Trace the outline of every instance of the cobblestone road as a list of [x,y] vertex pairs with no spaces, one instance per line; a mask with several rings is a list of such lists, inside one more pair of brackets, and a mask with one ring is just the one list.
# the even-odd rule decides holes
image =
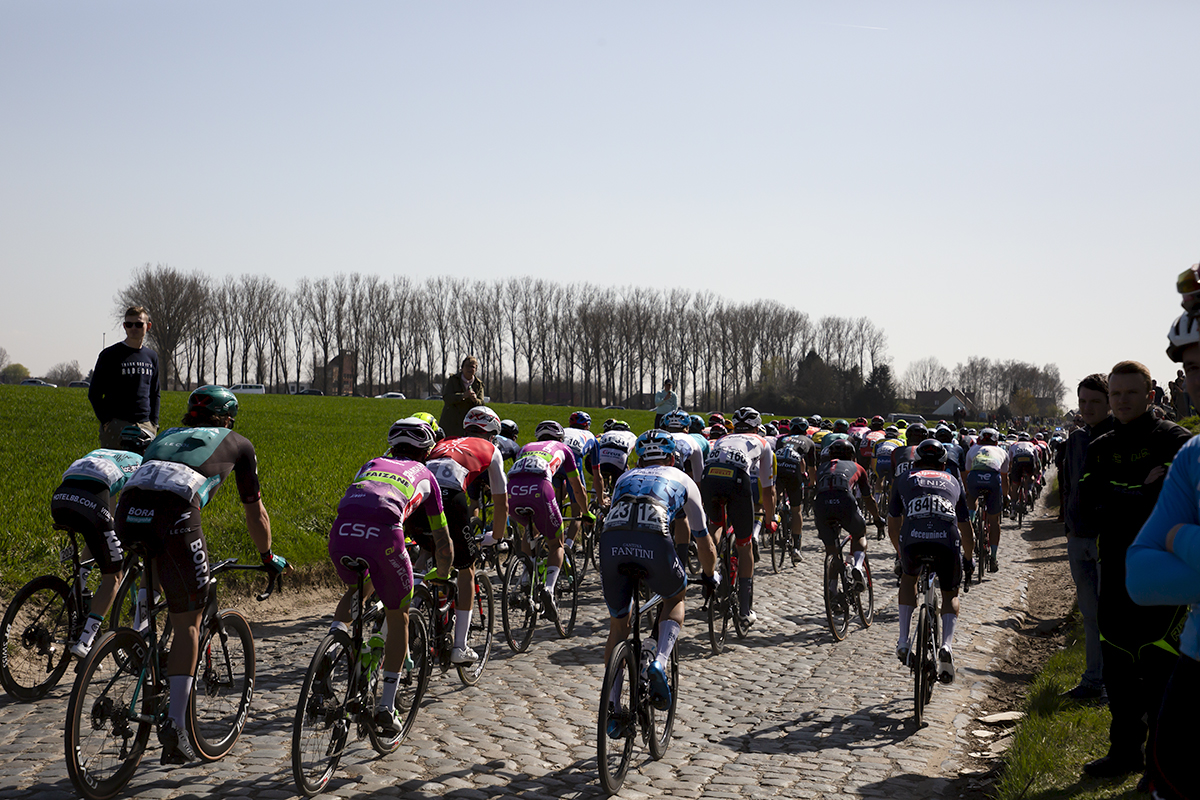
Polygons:
[[[912,725],[911,674],[895,661],[896,595],[890,556],[875,559],[877,621],[867,630],[855,620],[845,641],[835,644],[826,628],[818,581],[820,546],[806,524],[805,561],[775,576],[760,562],[755,591],[759,623],[718,658],[710,655],[698,598],[689,597],[690,615],[681,642],[681,692],[674,737],[665,759],[654,763],[640,746],[621,797],[929,797],[951,795],[969,743],[976,705],[989,691],[990,677],[1009,645],[1016,619],[1024,612],[1027,582],[1037,565],[1028,562],[1026,544],[1007,522],[998,572],[966,596],[956,638],[957,683],[936,687],[923,730]],[[512,655],[499,632],[495,655],[478,687],[462,688],[454,672],[435,672],[414,732],[395,754],[378,759],[365,740],[354,744],[329,787],[329,795],[350,798],[380,795],[410,798],[586,798],[603,796],[596,773],[595,723],[606,621],[595,572],[589,573],[574,638],[557,640],[550,625],[540,624],[529,653]],[[253,624],[258,656],[258,684],[251,720],[231,755],[218,764],[170,769],[159,767],[155,740],[125,793],[138,798],[296,797],[290,766],[290,728],[300,684],[315,644],[327,627],[331,604],[301,610],[297,619]],[[36,706],[0,699],[0,797],[52,799],[75,796],[64,767],[62,734],[69,688],[66,682]],[[890,549],[885,542],[871,542],[876,554]]]

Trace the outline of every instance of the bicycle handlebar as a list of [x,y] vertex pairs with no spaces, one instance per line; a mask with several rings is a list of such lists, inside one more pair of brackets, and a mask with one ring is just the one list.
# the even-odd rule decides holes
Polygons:
[[256,595],[256,600],[262,602],[269,598],[274,591],[282,585],[281,579],[282,573],[277,572],[266,564],[254,565],[245,565],[237,563],[237,558],[227,558],[214,565],[211,570],[211,575],[215,577],[219,573],[230,570],[239,571],[259,571],[269,573],[267,586],[264,591]]

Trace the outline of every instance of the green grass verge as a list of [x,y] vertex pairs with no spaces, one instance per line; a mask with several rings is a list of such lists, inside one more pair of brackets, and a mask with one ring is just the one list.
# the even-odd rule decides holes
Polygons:
[[1057,800],[1064,798],[1095,800],[1102,798],[1143,798],[1134,791],[1141,773],[1120,780],[1099,780],[1082,776],[1082,764],[1105,755],[1108,747],[1108,733],[1111,717],[1107,706],[1078,703],[1061,697],[1062,692],[1073,687],[1084,670],[1085,658],[1082,625],[1077,616],[1072,639],[1068,647],[1052,656],[1032,684],[1024,709],[1027,715],[1018,727],[1005,760],[1005,768],[996,789],[997,800]]
[[[327,560],[326,537],[340,499],[360,465],[386,450],[386,432],[394,420],[421,410],[440,415],[441,401],[383,400],[368,398],[267,395],[241,395],[237,429],[255,444],[265,505],[271,517],[275,550],[301,567]],[[6,422],[0,434],[0,449],[9,467],[0,476],[0,525],[0,585],[7,593],[36,575],[58,571],[57,558],[62,536],[53,530],[49,512],[50,497],[70,463],[98,446],[98,427],[84,390],[0,386],[0,418]],[[223,487],[204,511],[204,530],[213,558],[237,557],[244,561],[258,558],[245,529],[244,516],[235,491]],[[573,408],[549,406],[494,404],[496,412],[519,423],[522,443],[530,441],[536,424],[546,418],[566,423]],[[592,415],[594,431],[611,415],[624,419],[637,431],[653,424],[653,411],[585,409]],[[169,427],[184,415],[187,393],[169,391],[162,396],[161,426]]]

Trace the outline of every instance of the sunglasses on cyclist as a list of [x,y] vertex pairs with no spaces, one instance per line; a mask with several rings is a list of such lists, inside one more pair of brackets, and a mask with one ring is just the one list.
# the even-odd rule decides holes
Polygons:
[[135,328],[139,329],[143,328],[145,323],[139,320],[140,321],[124,321],[123,326],[127,329]]

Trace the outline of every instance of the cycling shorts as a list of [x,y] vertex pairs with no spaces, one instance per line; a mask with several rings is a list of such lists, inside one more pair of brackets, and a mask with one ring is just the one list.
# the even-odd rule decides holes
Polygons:
[[838,546],[838,534],[839,528],[855,538],[862,536],[866,531],[866,522],[851,494],[844,492],[823,492],[817,494],[814,503],[814,520],[819,537],[829,550],[836,550]]
[[411,600],[413,591],[413,572],[405,544],[403,527],[376,523],[367,516],[350,514],[337,517],[329,533],[328,550],[339,578],[348,585],[356,585],[359,574],[342,563],[342,557],[361,558],[368,563],[368,574],[379,597],[388,610],[407,608]]
[[984,494],[987,514],[992,515],[1001,513],[1003,502],[1001,473],[997,471],[977,468],[971,471],[967,476],[966,489],[969,505],[973,509],[979,495]]
[[1023,479],[1026,475],[1032,477],[1035,471],[1035,462],[1032,456],[1027,455],[1016,457],[1010,467],[1010,480],[1013,484],[1015,488]]
[[786,496],[789,503],[794,507],[799,508],[803,500],[804,483],[802,481],[802,476],[798,473],[785,475],[781,473],[776,477],[777,496]]
[[957,590],[961,585],[963,573],[961,554],[956,539],[952,542],[945,540],[914,540],[901,543],[900,554],[901,567],[905,575],[914,576],[919,575],[922,556],[931,556],[934,560],[933,567],[942,590]]
[[201,511],[187,500],[170,491],[127,488],[122,492],[116,517],[119,537],[127,548],[141,542],[148,557],[155,559],[154,569],[171,613],[182,613],[202,609],[207,601],[211,578],[207,547],[201,524]]
[[875,470],[877,478],[881,478],[884,476],[890,476],[894,473],[890,451],[887,455],[877,457],[875,461]]
[[685,569],[670,538],[651,531],[632,531],[624,529],[605,529],[600,538],[600,566],[603,596],[611,617],[620,619],[629,616],[634,587],[634,578],[621,572],[621,567],[627,565],[646,570],[647,576],[644,581],[651,592],[669,598],[686,589],[688,583]]
[[704,509],[707,519],[721,526],[732,525],[737,544],[744,545],[750,542],[753,532],[755,495],[751,491],[756,484],[744,470],[724,464],[714,464],[706,467],[700,485]]
[[114,519],[109,510],[110,492],[95,481],[75,481],[67,480],[52,494],[51,515],[55,524],[68,528],[83,536],[85,542],[102,574],[112,574],[120,571],[123,558],[122,545],[114,530]]
[[625,473],[627,468],[624,464],[620,465],[605,463],[601,463],[599,469],[601,476],[606,479],[610,479],[613,483]]
[[511,476],[509,482],[509,501],[508,514],[513,521],[541,534],[549,540],[556,541],[564,524],[560,507],[551,481],[534,473],[518,473]]
[[[441,487],[442,502],[453,550],[453,566],[458,569],[465,569],[474,566],[480,553],[471,531],[471,517],[466,493],[459,489]],[[435,547],[427,516],[422,513],[417,513],[405,522],[404,531],[426,552],[435,552]]]

